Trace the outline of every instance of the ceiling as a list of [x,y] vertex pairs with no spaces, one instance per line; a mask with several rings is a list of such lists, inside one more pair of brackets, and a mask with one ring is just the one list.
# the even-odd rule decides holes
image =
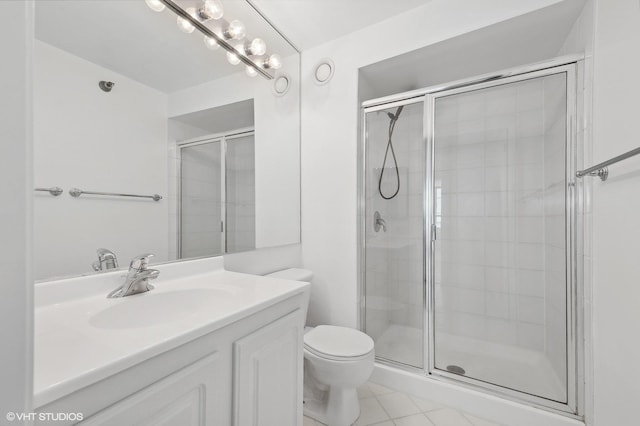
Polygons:
[[[361,92],[367,99],[371,99],[454,81],[549,59],[559,55],[570,32],[584,5],[584,0],[574,0],[561,2],[472,32],[421,48],[393,58],[363,67],[360,71],[360,82],[363,86]],[[415,69],[422,69],[426,72],[416,73]]]
[[[57,0],[36,0],[35,34],[37,39],[165,93],[169,93],[208,82],[243,70],[242,65],[234,66],[229,64],[222,49],[212,52],[206,49],[199,33],[185,34],[176,28],[176,16],[168,10],[158,13],[151,11],[142,0],[85,0],[79,1]],[[424,4],[429,0],[222,0],[225,10],[225,19],[240,19],[246,24],[248,36],[265,38],[270,53],[277,53],[297,66],[297,51],[255,11],[251,4],[258,9],[301,51],[358,30]],[[173,0],[184,8],[195,5],[200,0]]]
[[361,29],[407,11],[426,4],[431,0],[248,0],[258,7],[279,30],[284,34],[302,51]]
[[[244,70],[241,65],[235,66],[228,64],[223,50],[209,51],[204,44],[202,35],[196,31],[189,35],[178,30],[175,15],[167,9],[158,14],[149,9],[142,0],[89,0],[75,1],[53,0],[36,0],[35,34],[37,39],[166,93],[194,86]],[[262,38],[266,41],[269,53],[278,52],[285,60],[296,52],[247,2],[239,0],[223,0],[226,19],[241,19],[245,24],[248,36]],[[175,0],[182,8],[193,5],[197,0]]]
[[178,116],[172,117],[172,119],[202,130],[206,134],[216,134],[225,132],[254,126],[254,103],[253,99],[250,99],[242,101]]

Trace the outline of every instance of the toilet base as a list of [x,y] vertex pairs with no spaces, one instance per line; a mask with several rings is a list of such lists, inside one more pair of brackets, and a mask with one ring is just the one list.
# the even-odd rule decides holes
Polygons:
[[[360,407],[356,389],[351,389],[336,387],[330,387],[328,391],[323,392],[323,399],[316,399],[317,392],[305,392],[304,409],[303,408],[304,415],[325,424],[329,426],[351,426],[358,418],[360,414]],[[306,395],[310,396],[308,399]]]

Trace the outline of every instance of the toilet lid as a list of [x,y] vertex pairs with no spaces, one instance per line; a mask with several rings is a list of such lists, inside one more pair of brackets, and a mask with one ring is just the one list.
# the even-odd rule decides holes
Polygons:
[[304,341],[306,348],[321,356],[323,355],[333,358],[337,357],[342,358],[353,358],[360,357],[369,353],[374,349],[374,342],[369,336],[357,330],[351,328],[325,325],[321,325],[316,327],[304,335]]

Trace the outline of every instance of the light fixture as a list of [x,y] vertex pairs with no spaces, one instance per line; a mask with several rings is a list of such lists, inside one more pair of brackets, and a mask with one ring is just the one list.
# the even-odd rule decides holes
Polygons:
[[[188,34],[192,33],[195,29],[195,27],[190,21],[183,17],[179,16],[177,18],[177,24],[179,29],[183,32]],[[196,12],[195,8],[187,8],[186,11],[189,15],[194,16],[195,16]]]
[[245,71],[247,75],[251,77],[255,77],[257,75],[257,71],[253,68],[249,66],[246,66],[246,70]]
[[232,39],[241,40],[245,35],[245,26],[240,20],[234,20],[229,23],[227,27],[223,32],[223,36],[227,39]]
[[230,64],[235,65],[239,64],[241,60],[238,54],[228,51],[226,54],[227,59]]
[[217,41],[213,38],[205,35],[203,40],[205,45],[210,49],[212,50],[216,50],[220,47]]
[[204,0],[202,7],[198,8],[196,14],[199,19],[204,22],[212,19],[217,20],[222,18],[224,12],[223,7],[219,0]]
[[266,54],[266,44],[263,40],[259,38],[255,38],[245,47],[245,51],[247,55],[251,55],[260,56]]
[[282,65],[282,60],[280,56],[276,54],[272,54],[264,60],[263,64],[264,68],[271,69],[280,69]]
[[[190,5],[198,2],[199,6],[184,9],[173,0],[144,0],[153,11],[160,12],[167,8],[177,15],[177,24],[180,30],[186,33],[192,33],[196,29],[205,36],[203,41],[207,48],[214,50],[221,47],[226,50],[227,59],[231,64],[236,65],[242,62],[246,65],[246,74],[252,77],[258,74],[269,80],[275,78],[272,71],[282,67],[282,58],[276,54],[267,54],[266,42],[260,38],[255,38],[250,41],[237,43],[234,41],[245,39],[246,31],[244,24],[238,20],[228,21],[222,18],[223,14],[223,7],[219,0],[203,0],[189,1]],[[215,28],[206,25],[213,20],[217,20]]]
[[145,0],[146,3],[149,8],[156,12],[161,12],[165,9],[165,5],[159,0]]

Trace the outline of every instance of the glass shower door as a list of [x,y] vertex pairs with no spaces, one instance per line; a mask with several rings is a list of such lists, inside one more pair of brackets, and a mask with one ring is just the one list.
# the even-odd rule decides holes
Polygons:
[[432,111],[433,129],[430,152],[433,169],[430,179],[430,224],[433,228],[430,259],[432,352],[430,369],[432,373],[475,383],[481,382],[496,389],[512,390],[565,404],[570,400],[569,387],[573,372],[568,359],[572,359],[567,298],[570,291],[568,264],[569,218],[567,196],[568,109],[570,105],[567,95],[570,84],[570,67],[559,68],[438,93],[427,97],[427,102]]
[[224,252],[224,234],[222,230],[224,199],[222,180],[223,178],[222,139],[180,146],[180,224],[179,243],[180,257],[185,258],[220,255]]
[[419,368],[424,368],[425,317],[424,313],[425,293],[423,262],[425,156],[423,98],[365,109],[365,129],[364,214],[361,233],[364,238],[364,322],[364,331],[374,339],[377,358]]

